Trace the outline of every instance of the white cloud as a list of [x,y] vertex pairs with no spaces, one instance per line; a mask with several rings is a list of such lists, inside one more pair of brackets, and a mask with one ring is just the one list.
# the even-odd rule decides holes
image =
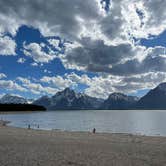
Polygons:
[[148,16],[148,17],[145,28],[146,28],[148,33],[151,34],[157,35],[164,31],[166,28],[166,13],[165,9],[166,1],[160,0],[155,1],[151,0],[147,1],[143,1],[143,3],[147,12]]
[[156,86],[160,83],[166,81],[166,73],[162,72],[156,72],[158,73],[152,72],[151,72],[144,74],[140,74],[132,76],[117,76],[109,75],[101,76],[103,75],[97,76],[95,76],[91,78],[89,76],[85,74],[81,75],[77,75],[76,73],[66,74],[62,77],[63,76],[50,77],[46,76],[42,78],[41,77],[41,82],[45,82],[46,83],[50,86],[56,86],[59,92],[59,90],[63,90],[64,88],[74,86],[75,88],[78,84],[82,84],[87,86],[87,88],[85,88],[85,93],[90,96],[94,97],[103,98],[107,98],[111,93],[115,92],[119,92],[128,94],[130,93],[134,93],[139,90],[148,89],[154,88]]
[[23,87],[24,87],[34,94],[41,95],[49,94],[53,95],[59,90],[54,87],[45,86],[41,85],[41,84],[36,82],[32,82],[32,80],[25,78],[21,77],[17,77],[17,80],[21,82]]
[[104,76],[94,77],[90,79],[89,84],[87,84],[89,87],[85,89],[85,93],[91,96],[97,97],[106,98],[108,97],[110,93],[117,92],[125,93],[127,94],[132,93],[136,93],[138,90],[151,89],[155,87],[162,82],[166,82],[166,73],[162,72],[151,72],[144,74],[140,74],[132,76],[112,76],[108,75]]
[[17,61],[18,63],[22,64],[27,60],[24,58],[19,58]]
[[15,41],[11,38],[7,36],[4,37],[0,36],[0,55],[8,56],[9,55],[16,55],[15,48],[16,50],[16,45]]
[[111,73],[115,75],[119,75],[123,76],[139,74],[143,74],[151,72],[165,72],[166,70],[166,57],[164,56],[165,48],[160,46],[158,46],[153,48],[147,48],[149,49],[145,50],[145,53],[143,54],[147,55],[141,60],[137,59],[138,58],[130,59],[122,64],[120,64],[114,65],[112,69],[111,68]]
[[32,65],[30,66],[34,66],[34,67],[38,66],[38,63],[34,62],[30,64]]
[[48,42],[58,50],[62,49],[59,47],[60,41],[57,39],[49,39]]
[[[30,65],[38,67],[39,63],[48,63],[58,56],[62,61],[66,68],[90,71],[98,73],[100,72],[101,76],[90,78],[85,75],[79,76],[73,73],[63,76],[50,77],[46,76],[41,79],[42,81],[58,88],[58,89],[76,85],[79,83],[89,85],[85,92],[93,96],[105,97],[110,93],[114,91],[131,92],[145,87],[145,82],[143,85],[141,80],[147,80],[146,87],[152,87],[158,83],[155,78],[158,76],[160,81],[165,81],[164,77],[166,69],[166,57],[164,53],[165,47],[146,48],[141,46],[132,39],[135,38],[148,38],[152,35],[160,35],[166,28],[166,1],[162,0],[147,0],[149,1],[141,0],[111,0],[110,11],[104,12],[101,5],[99,0],[74,0],[70,1],[64,0],[50,0],[48,4],[45,0],[36,1],[38,0],[17,0],[17,2],[6,0],[0,2],[0,34],[8,32],[15,36],[19,26],[24,24],[30,26],[38,28],[44,36],[59,36],[71,42],[71,44],[65,44],[66,48],[65,54],[58,55],[50,49],[48,53],[44,51],[45,44],[30,43],[29,45],[24,45],[24,51],[25,55],[30,57],[35,61]],[[5,55],[15,55],[15,42],[9,37],[4,37],[0,36],[0,54]],[[58,90],[49,88],[44,90],[45,87],[40,84],[32,82],[23,84],[28,88],[31,88],[33,92],[49,92]],[[56,48],[60,50],[58,40],[52,39],[47,41]],[[110,75],[102,74],[106,73]]]
[[[46,36],[60,36],[73,41],[78,41],[82,37],[88,37],[95,38],[96,36],[106,42],[123,41],[128,40],[130,36],[141,37],[148,37],[148,35],[157,35],[161,33],[166,28],[165,24],[166,20],[165,16],[166,16],[165,8],[166,2],[162,0],[155,1],[153,0],[146,1],[142,0],[136,1],[138,0],[117,0],[119,1],[113,0],[111,1],[110,10],[109,12],[105,12],[100,0],[83,0],[74,0],[70,1],[62,0],[50,0],[49,4],[42,0],[39,1],[35,0],[29,0],[21,1],[23,0],[18,0],[14,3],[8,0],[0,2],[0,19],[1,23],[0,30],[2,32],[9,32],[14,35],[17,31],[20,25],[25,25],[32,26],[37,28]],[[156,10],[156,6],[160,9],[161,10]]]
[[0,79],[4,78],[8,78],[7,77],[4,73],[0,73]]
[[33,26],[39,28],[40,30],[43,34],[48,36],[53,35],[58,35],[68,37],[75,37],[77,33],[78,34],[79,34],[81,27],[75,17],[77,15],[81,17],[85,20],[88,18],[91,20],[96,18],[99,17],[99,14],[102,13],[101,8],[99,5],[99,1],[97,0],[90,0],[92,1],[87,0],[81,1],[83,0],[74,0],[70,1],[62,0],[61,1],[57,0],[50,0],[48,4],[43,0],[39,1],[35,0],[30,0],[26,1],[18,0],[14,3],[8,0],[4,1],[1,1],[0,4],[1,8],[0,9],[0,19],[3,24],[1,26],[1,31],[9,31],[13,34],[15,34],[19,26],[24,24]]
[[114,88],[112,87],[113,83],[115,83],[119,81],[116,76],[111,79],[110,77],[106,79],[104,79],[101,77],[96,77],[98,76],[91,78],[86,75],[87,74],[80,75],[80,76],[74,73],[70,73],[72,74],[65,74],[64,76],[60,76],[52,77],[44,76],[44,77],[40,79],[40,81],[46,83],[50,86],[56,86],[59,90],[63,90],[65,88],[69,87],[73,87],[73,88],[77,86],[78,84],[82,84],[87,86],[89,88],[86,88],[85,93],[91,96],[95,97],[99,97],[104,98],[108,97],[109,94],[114,91]]
[[60,90],[61,90],[68,87],[75,86],[76,86],[75,82],[74,82],[70,79],[64,78],[61,76],[51,77],[45,76],[39,80],[42,80],[40,81],[46,83],[55,87]]
[[[100,4],[100,0],[74,0],[71,2],[64,0],[60,1],[56,0],[50,0],[48,6],[44,0],[38,1],[34,0],[24,1],[19,0],[14,3],[8,1],[0,1],[0,19],[3,24],[1,25],[3,30],[15,34],[18,27],[24,24],[38,28],[45,36],[56,35],[81,45],[85,50],[88,44],[96,44],[96,41],[102,41],[97,46],[101,49],[103,45],[110,47],[117,47],[123,44],[130,45],[133,43],[133,38],[147,37],[150,35],[157,35],[164,31],[166,27],[165,10],[165,2],[161,0],[157,1],[150,0],[146,2],[142,0],[137,1],[135,0],[132,1],[128,0],[111,1],[110,9],[107,13],[103,11],[103,5],[107,4]],[[24,50],[24,53],[28,56],[32,57],[36,62],[40,62],[47,63],[55,58],[54,52],[47,53],[42,50],[43,46],[36,43],[32,43],[25,48],[29,50]],[[63,62],[66,61],[66,67],[79,68],[75,62],[69,61],[67,66],[68,59],[63,58]],[[49,42],[58,49],[58,40],[50,39]],[[87,44],[81,42],[85,37],[90,39]],[[115,51],[115,53],[109,56],[117,58],[116,57],[119,53]],[[156,10],[154,6],[159,6],[161,10]],[[94,46],[94,50],[90,50],[92,55],[95,50]],[[123,58],[126,58],[127,54],[123,54]],[[130,52],[131,47],[128,47],[128,52]],[[84,64],[80,64],[84,68]],[[75,52],[76,48],[72,51]],[[14,24],[14,26],[10,25]]]
[[51,61],[56,58],[56,55],[52,54],[48,54],[44,51],[43,51],[41,46],[39,44],[35,43],[31,43],[28,45],[24,45],[24,53],[25,55],[30,57],[34,59],[33,60],[37,63],[47,63]]
[[18,80],[23,83],[26,84],[30,84],[30,80],[26,78],[21,77],[17,77],[17,81]]
[[71,80],[71,82],[76,83],[74,84],[80,83],[81,84],[90,85],[91,79],[92,78],[90,78],[85,74],[84,74],[80,76],[73,72],[70,74],[65,74],[66,79]]
[[23,87],[11,80],[0,80],[0,88],[4,89],[5,90],[17,90],[22,92],[26,92],[27,90],[27,89]]
[[132,45],[128,43],[124,44],[116,45],[118,46],[104,44],[104,40],[92,40],[89,38],[83,38],[80,42],[81,45],[75,45],[75,47],[70,49],[69,48],[66,50],[66,54],[60,57],[63,63],[66,68],[84,70],[96,72],[102,72],[111,73],[112,66],[119,64],[122,64],[129,60],[131,60],[135,58],[139,60],[145,58],[146,54],[144,52],[145,48],[146,47],[136,46]]

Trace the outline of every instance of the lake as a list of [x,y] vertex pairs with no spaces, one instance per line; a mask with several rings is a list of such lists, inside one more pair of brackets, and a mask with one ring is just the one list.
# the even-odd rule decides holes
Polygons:
[[0,119],[11,121],[10,126],[20,127],[27,128],[28,124],[31,124],[32,128],[36,129],[38,125],[42,129],[48,130],[55,129],[73,131],[92,131],[93,128],[96,128],[97,132],[123,133],[128,133],[146,135],[159,135],[166,136],[166,110],[94,110],[88,110],[84,111],[84,110],[76,111],[50,111],[44,112],[22,113],[0,114]]

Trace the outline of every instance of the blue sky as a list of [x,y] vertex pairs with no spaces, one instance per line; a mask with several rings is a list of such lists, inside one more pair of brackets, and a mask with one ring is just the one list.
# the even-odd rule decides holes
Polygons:
[[166,74],[166,70],[165,66],[166,58],[165,52],[166,42],[165,10],[164,8],[159,11],[154,11],[154,6],[159,5],[164,6],[163,2],[155,2],[151,0],[147,2],[141,0],[137,2],[131,2],[128,0],[123,0],[119,2],[112,0],[91,0],[79,1],[73,0],[69,3],[64,0],[62,2],[56,1],[45,2],[44,0],[38,1],[18,1],[14,3],[8,3],[2,0],[0,3],[0,23],[0,96],[9,93],[31,98],[36,98],[45,95],[53,95],[67,87],[72,88],[79,92],[83,92],[88,95],[96,97],[107,98],[110,93],[117,92],[121,92],[131,95],[142,96],[147,93],[149,89],[153,88],[162,82],[165,82]]

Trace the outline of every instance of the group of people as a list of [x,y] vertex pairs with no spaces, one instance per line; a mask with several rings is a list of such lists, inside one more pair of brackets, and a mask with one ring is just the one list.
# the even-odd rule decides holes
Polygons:
[[[31,129],[31,125],[29,123],[28,125],[28,129]],[[38,130],[40,128],[38,124],[37,126]]]
[[[93,128],[93,129],[92,133],[95,134],[96,132],[96,128]],[[31,125],[29,123],[28,125],[28,129],[31,129]],[[39,128],[39,125],[37,125],[37,128]]]

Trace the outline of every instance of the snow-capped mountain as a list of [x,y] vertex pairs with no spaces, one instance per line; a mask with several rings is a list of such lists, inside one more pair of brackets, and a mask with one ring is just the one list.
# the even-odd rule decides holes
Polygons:
[[70,109],[71,106],[72,108],[72,102],[77,98],[77,94],[72,90],[68,88],[64,89],[63,91],[56,93],[53,97],[52,95],[50,108],[53,109],[55,108],[60,109],[66,109],[64,108]]
[[24,104],[28,103],[26,99],[22,97],[8,94],[4,95],[0,100],[0,103],[3,104]]
[[[50,97],[48,96],[44,96],[34,101],[33,104],[43,106],[47,108],[49,110],[80,110],[105,109],[109,110],[124,109],[166,109],[166,83],[162,83],[155,88],[149,91],[146,95],[139,99],[138,97],[132,96],[128,96],[124,94],[120,93],[113,93],[105,100],[88,96],[88,95],[81,93],[77,93],[69,88],[64,89],[63,91],[57,92],[54,96]],[[20,104],[29,103],[29,101],[22,97],[6,94],[8,95],[5,95],[0,99],[0,103],[9,103]]]
[[138,101],[138,98],[134,96],[128,96],[121,93],[114,93],[109,96],[107,100],[91,97],[85,94],[81,93],[76,93],[75,91],[68,88],[66,88],[66,89],[62,91],[57,93],[53,96],[52,97],[44,96],[35,101],[34,104],[45,106],[47,109],[52,110],[79,110],[98,109],[128,109]]
[[76,93],[75,91],[68,88],[66,88],[66,89],[62,91],[57,93],[53,96],[49,98],[48,96],[44,96],[39,99],[35,101],[34,100],[34,104],[45,106],[47,109],[52,110],[68,110],[85,109],[95,109],[99,108],[99,107],[103,101],[102,99],[99,99],[91,97],[81,93]]
[[107,100],[105,100],[101,107],[101,109],[128,109],[132,108],[135,103],[136,105],[136,102],[140,99],[134,96],[128,96],[124,94],[120,93],[113,93],[111,94],[110,95]]

